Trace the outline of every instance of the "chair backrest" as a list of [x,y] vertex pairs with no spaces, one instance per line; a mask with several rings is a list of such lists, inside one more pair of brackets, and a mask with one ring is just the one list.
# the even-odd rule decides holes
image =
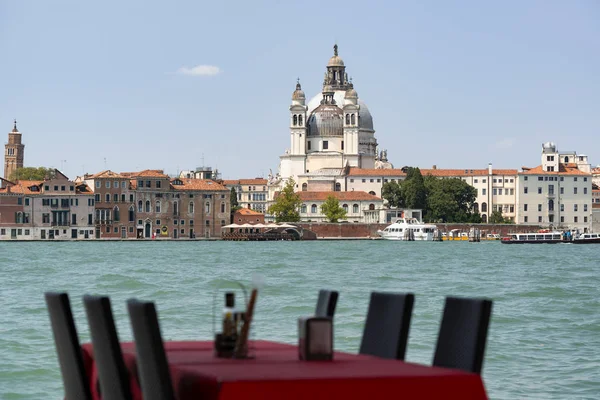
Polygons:
[[144,302],[133,299],[129,299],[127,304],[136,346],[137,362],[139,371],[141,388],[144,400],[175,400],[169,367],[165,352],[158,319],[154,303],[150,302]]
[[488,329],[492,308],[492,301],[487,299],[475,299],[447,297],[440,326],[436,349],[433,362],[434,366],[453,368],[480,374],[482,369]]
[[320,290],[317,303],[315,312],[315,316],[320,317],[326,317],[333,318],[335,313],[336,306],[338,297],[338,291]]
[[94,353],[95,364],[98,371],[101,395],[103,399],[118,400],[128,400],[132,397],[129,383],[128,372],[125,366],[112,312],[109,297],[84,295],[83,300],[86,311]]
[[89,381],[85,369],[81,349],[68,295],[65,293],[55,293],[49,292],[45,294],[45,300],[47,305],[60,367],[62,376],[66,400],[91,399],[91,393],[89,385]]
[[410,293],[404,294],[372,292],[359,353],[372,355],[388,359],[404,360],[408,338],[414,300],[414,295]]

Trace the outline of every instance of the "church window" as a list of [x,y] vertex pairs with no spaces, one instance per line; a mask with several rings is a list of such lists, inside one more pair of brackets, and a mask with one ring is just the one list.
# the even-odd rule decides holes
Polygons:
[[149,213],[151,210],[150,202],[148,199],[145,204],[145,212]]
[[302,191],[307,191],[307,183],[303,183],[302,186]]
[[329,149],[328,148],[328,141],[323,141],[323,150]]
[[308,141],[307,144],[307,149],[310,150],[311,150],[311,141]]
[[359,212],[359,206],[358,204],[354,204],[353,207],[353,213],[355,214]]
[[298,118],[298,125],[301,126],[303,125],[303,120],[302,115],[299,115]]
[[315,214],[316,212],[317,214],[317,205],[315,204],[314,203],[311,207],[311,213]]
[[351,117],[351,124],[354,125],[355,125],[355,114],[352,114]]
[[341,185],[338,181],[335,185],[335,191],[341,191]]
[[346,125],[349,125],[350,123],[350,114],[346,114]]
[[298,123],[298,119],[297,115],[293,115],[293,124],[295,127]]

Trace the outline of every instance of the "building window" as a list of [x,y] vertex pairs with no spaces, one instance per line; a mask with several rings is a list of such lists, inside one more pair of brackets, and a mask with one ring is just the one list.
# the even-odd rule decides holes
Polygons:
[[105,196],[105,202],[109,202],[111,201],[110,194],[111,193],[106,193]]
[[210,213],[210,204],[211,203],[207,202],[205,204],[205,213],[208,214]]
[[108,189],[110,189],[111,185],[110,181],[106,181],[105,183],[105,187]]
[[510,195],[514,195],[514,190],[512,187],[510,190]]
[[495,187],[493,190],[493,194],[494,196],[497,195],[497,190]]
[[101,181],[97,180],[99,181],[96,181],[95,187],[97,188],[101,188]]
[[132,194],[130,194],[129,199],[130,202],[134,202],[134,195]]
[[210,226],[210,220],[206,220],[205,223],[206,226]]
[[578,210],[578,205],[576,204],[574,204],[574,212],[577,212]]
[[510,208],[510,213],[514,213],[514,205],[510,205],[509,210]]
[[147,213],[151,212],[151,207],[150,202],[148,199],[145,203],[145,212]]
[[578,180],[578,178],[576,177],[574,177],[574,181],[577,182]]
[[121,196],[121,202],[125,202],[126,200],[126,196],[127,195],[123,194]]
[[538,204],[538,212],[541,212],[542,210],[542,204]]
[[485,196],[487,192],[486,188],[482,188],[482,195],[484,195]]
[[122,181],[121,183],[121,187],[122,189],[126,189],[126,181]]
[[561,195],[564,194],[564,187],[561,187],[560,189],[560,193]]
[[141,212],[139,213],[143,212],[143,203],[140,199],[140,201],[138,201],[138,212]]
[[119,200],[119,196],[118,194],[114,194],[113,196],[113,200],[114,202],[118,202]]
[[338,182],[336,182],[335,185],[335,191],[341,191],[341,184]]
[[189,202],[188,211],[191,214],[195,213],[194,212],[194,203],[191,201]]
[[301,207],[301,213],[305,213],[304,214],[307,212],[307,208],[306,204],[302,204]]
[[156,188],[161,188],[161,181],[157,180],[156,183]]
[[542,194],[542,188],[540,187],[538,187],[538,194]]
[[348,213],[348,204],[343,204],[342,208],[343,208],[346,213]]
[[588,190],[587,192],[587,187],[584,187],[583,191],[584,189],[584,194],[587,194]]
[[357,204],[353,204],[353,214],[358,214],[359,212],[359,205]]
[[586,216],[584,216],[584,223],[587,223],[588,221],[588,217]]
[[574,218],[574,223],[578,223],[578,218],[576,215]]
[[324,140],[323,143],[323,150],[327,150],[328,148],[328,141]]
[[156,200],[155,205],[155,211],[156,213],[160,213],[161,211],[161,204],[159,200]]
[[527,194],[528,192],[528,187],[524,187],[524,194]]
[[538,222],[541,223],[542,223],[542,216],[539,216],[538,218]]
[[560,204],[560,211],[563,212],[564,212],[564,204]]
[[316,214],[317,212],[317,206],[316,204],[312,204],[311,208],[311,212],[312,214]]
[[129,207],[129,213],[128,211],[129,216],[128,220],[130,221],[128,222],[133,222],[134,220],[134,207],[132,206]]
[[524,204],[524,211],[528,211],[528,204]]
[[588,205],[586,204],[584,204],[584,210],[582,211],[587,212],[588,210]]
[[307,150],[311,150],[311,141],[309,141],[311,140],[307,141]]
[[578,188],[576,187],[574,187],[574,194],[577,194],[578,192]]
[[484,202],[481,205],[481,211],[483,212],[487,212],[487,204],[488,203]]

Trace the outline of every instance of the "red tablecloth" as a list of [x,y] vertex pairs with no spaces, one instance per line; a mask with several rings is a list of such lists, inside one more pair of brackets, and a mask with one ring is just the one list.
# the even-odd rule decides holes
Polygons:
[[[212,342],[165,342],[165,348],[171,371],[173,385],[179,400],[196,399],[287,399],[310,400],[395,398],[410,399],[487,399],[484,385],[479,375],[443,368],[433,367],[367,356],[336,352],[332,362],[308,362],[298,360],[297,346],[264,341],[252,341],[255,359],[242,360],[222,359],[214,357]],[[125,342],[122,346],[125,363],[131,374],[131,383],[134,399],[142,399],[139,387],[135,364],[135,348],[133,343]],[[97,373],[92,365],[90,380],[94,399],[100,399],[97,389]],[[84,356],[93,360],[93,352],[91,344],[83,344]]]

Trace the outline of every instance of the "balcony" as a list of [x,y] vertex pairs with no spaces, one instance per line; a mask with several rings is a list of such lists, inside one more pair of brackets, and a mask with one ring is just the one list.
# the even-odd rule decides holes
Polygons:
[[553,192],[548,192],[546,196],[548,198],[555,198],[556,196],[555,192],[551,191]]

